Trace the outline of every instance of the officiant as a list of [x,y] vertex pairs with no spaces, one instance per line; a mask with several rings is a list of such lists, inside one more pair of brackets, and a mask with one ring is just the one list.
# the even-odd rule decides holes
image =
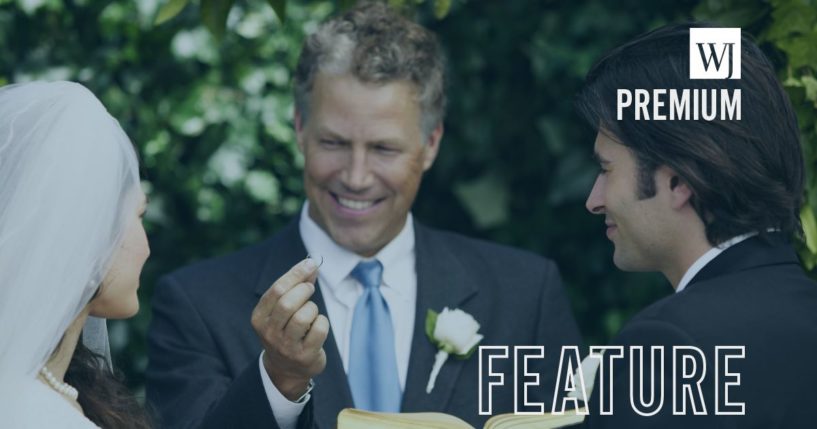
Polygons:
[[[165,427],[212,427],[335,428],[337,414],[345,407],[394,412],[438,411],[453,414],[479,427],[489,416],[478,415],[478,358],[448,359],[431,378],[439,343],[428,338],[424,328],[429,311],[440,312],[446,307],[478,328],[465,345],[545,345],[546,357],[534,369],[541,373],[540,388],[531,393],[550,404],[561,345],[580,345],[581,339],[554,262],[530,253],[429,228],[412,217],[411,208],[424,172],[431,168],[441,146],[445,105],[445,60],[435,34],[378,3],[365,3],[325,22],[305,41],[294,77],[296,139],[305,161],[303,180],[307,198],[298,217],[276,234],[254,246],[179,269],[161,278],[153,297],[153,316],[148,335],[147,398]],[[493,412],[513,412],[513,390],[494,397]]]

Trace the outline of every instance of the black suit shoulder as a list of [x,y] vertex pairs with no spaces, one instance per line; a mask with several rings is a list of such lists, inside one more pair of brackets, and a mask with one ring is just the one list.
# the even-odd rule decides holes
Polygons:
[[[611,344],[625,346],[625,358],[614,363],[616,411],[614,416],[591,416],[589,428],[624,427],[725,427],[759,428],[774,427],[805,427],[804,422],[813,423],[817,417],[812,406],[817,399],[813,386],[817,383],[817,372],[812,363],[817,347],[817,284],[805,275],[789,244],[768,246],[756,239],[750,239],[725,251],[702,269],[685,289],[662,299],[643,310],[627,323]],[[707,370],[701,387],[708,414],[704,416],[675,416],[670,413],[671,402],[656,416],[644,418],[630,412],[628,381],[630,377],[626,347],[631,345],[664,346],[664,379],[673,380],[673,346],[695,346],[703,353]],[[743,356],[730,362],[729,372],[741,374],[740,383],[730,389],[730,401],[745,404],[745,416],[714,416],[716,400],[715,385],[723,385],[723,379],[717,378],[718,347],[743,348]],[[664,398],[673,398],[672,383],[666,383]],[[646,360],[642,364],[642,373],[649,371],[652,366]],[[598,404],[598,395],[595,388],[591,404]]]
[[[741,333],[754,337],[766,334],[773,341],[776,331],[789,331],[803,325],[803,321],[817,319],[809,317],[817,306],[817,283],[806,276],[799,265],[793,263],[750,267],[697,282],[679,293],[675,293],[654,303],[636,315],[625,328],[652,322],[661,322],[669,324],[706,343],[722,342],[741,337]],[[763,321],[763,329],[757,329],[751,321]]]
[[291,224],[273,236],[257,244],[180,268],[160,278],[153,295],[153,315],[148,335],[147,399],[156,409],[164,427],[225,427],[224,422],[232,421],[232,427],[252,427],[267,421],[270,427],[277,427],[265,394],[258,366],[261,345],[250,325],[250,316],[258,298],[255,291],[270,261],[290,262],[284,256],[298,254],[297,258],[303,258],[302,246]]

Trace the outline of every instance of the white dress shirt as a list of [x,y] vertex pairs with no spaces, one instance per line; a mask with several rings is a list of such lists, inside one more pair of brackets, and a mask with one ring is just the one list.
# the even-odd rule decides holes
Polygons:
[[[363,291],[363,286],[349,275],[357,264],[366,259],[336,244],[328,234],[308,216],[309,202],[302,207],[299,224],[299,231],[308,254],[320,260],[319,255],[324,259],[319,269],[318,283],[344,370],[348,373],[350,335],[355,304]],[[374,256],[383,264],[383,278],[380,290],[389,308],[394,332],[396,361],[401,389],[405,390],[405,385],[414,326],[417,291],[417,278],[415,264],[415,239],[412,216],[410,212],[403,228],[397,236]],[[272,383],[263,365],[263,354],[258,360],[263,385],[276,420],[281,429],[291,429],[295,427],[299,416],[311,396],[307,395],[299,402],[293,402],[284,397]]]
[[757,234],[758,233],[754,232],[737,236],[723,242],[707,251],[695,261],[685,273],[678,285],[675,292],[678,293],[685,289],[688,284],[695,276],[701,270],[710,262],[727,249]]

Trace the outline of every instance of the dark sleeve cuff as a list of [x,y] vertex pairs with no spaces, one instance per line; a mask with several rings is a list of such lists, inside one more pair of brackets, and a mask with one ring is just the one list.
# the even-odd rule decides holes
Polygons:
[[[254,360],[233,382],[222,398],[203,420],[201,427],[205,429],[216,428],[267,428],[280,429],[273,414],[264,389],[257,364]],[[298,429],[311,429],[313,425],[313,398],[307,404],[298,420]]]

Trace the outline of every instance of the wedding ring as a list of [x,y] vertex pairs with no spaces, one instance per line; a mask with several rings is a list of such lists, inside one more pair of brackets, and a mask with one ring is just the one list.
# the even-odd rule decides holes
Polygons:
[[311,255],[313,254],[308,254],[307,257],[316,261],[318,261],[318,257],[320,261],[317,265],[319,269],[322,265],[324,261],[324,260],[323,256],[319,254]]

